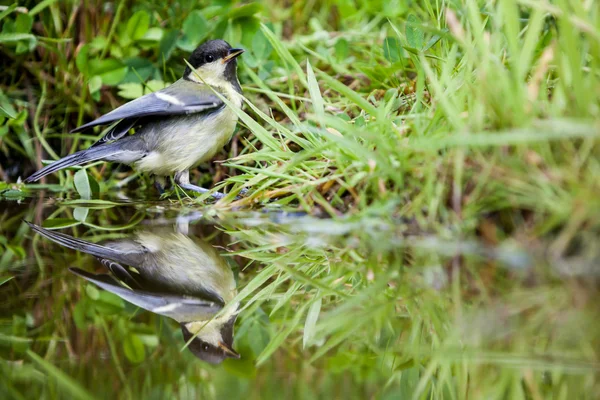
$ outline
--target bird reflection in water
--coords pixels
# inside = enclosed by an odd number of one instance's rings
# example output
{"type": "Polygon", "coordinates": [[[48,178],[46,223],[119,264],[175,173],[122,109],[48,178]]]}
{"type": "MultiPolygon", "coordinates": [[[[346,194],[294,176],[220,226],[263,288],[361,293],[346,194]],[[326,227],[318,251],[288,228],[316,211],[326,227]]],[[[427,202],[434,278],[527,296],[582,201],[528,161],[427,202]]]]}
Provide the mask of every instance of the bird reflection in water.
{"type": "Polygon", "coordinates": [[[98,258],[112,274],[93,274],[77,268],[69,268],[72,272],[131,303],[154,313],[172,318],[179,323],[188,349],[199,358],[212,364],[219,364],[226,358],[240,358],[239,354],[233,349],[233,329],[239,304],[233,304],[221,315],[214,317],[236,296],[236,286],[232,270],[214,248],[208,244],[179,232],[140,231],[128,238],[96,244],[72,237],[66,234],[48,230],[34,224],[28,223],[35,232],[63,246],[90,254],[98,258]]]}

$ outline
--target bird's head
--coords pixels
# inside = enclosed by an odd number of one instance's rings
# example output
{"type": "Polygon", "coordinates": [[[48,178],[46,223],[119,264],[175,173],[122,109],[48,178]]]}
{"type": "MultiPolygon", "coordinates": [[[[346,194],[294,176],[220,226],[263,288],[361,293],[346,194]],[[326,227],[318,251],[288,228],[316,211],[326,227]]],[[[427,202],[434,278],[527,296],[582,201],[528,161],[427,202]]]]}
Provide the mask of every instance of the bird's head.
{"type": "Polygon", "coordinates": [[[199,323],[182,323],[181,326],[183,337],[186,343],[192,339],[187,348],[198,358],[211,364],[221,364],[225,358],[235,358],[239,360],[240,356],[233,348],[233,328],[237,313],[224,322],[217,320],[199,323]],[[200,327],[196,337],[194,331],[200,327]]]}
{"type": "Polygon", "coordinates": [[[213,86],[221,87],[227,84],[239,85],[237,78],[237,63],[236,58],[245,51],[242,49],[232,48],[225,40],[211,40],[204,43],[194,50],[188,61],[189,63],[184,73],[184,78],[193,81],[200,83],[205,82],[213,86]],[[195,69],[193,71],[189,65],[195,69]]]}

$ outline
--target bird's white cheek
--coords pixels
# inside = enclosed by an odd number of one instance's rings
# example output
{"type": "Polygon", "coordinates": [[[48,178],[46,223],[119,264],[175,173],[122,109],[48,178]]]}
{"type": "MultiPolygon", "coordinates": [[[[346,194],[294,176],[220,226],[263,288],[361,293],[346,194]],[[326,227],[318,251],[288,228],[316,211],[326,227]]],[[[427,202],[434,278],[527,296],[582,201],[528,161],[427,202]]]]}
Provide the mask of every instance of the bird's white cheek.
{"type": "Polygon", "coordinates": [[[211,63],[206,64],[197,69],[195,74],[193,71],[190,75],[190,79],[198,83],[203,83],[202,80],[212,86],[222,86],[224,82],[224,76],[226,65],[221,62],[218,60],[211,63]]]}

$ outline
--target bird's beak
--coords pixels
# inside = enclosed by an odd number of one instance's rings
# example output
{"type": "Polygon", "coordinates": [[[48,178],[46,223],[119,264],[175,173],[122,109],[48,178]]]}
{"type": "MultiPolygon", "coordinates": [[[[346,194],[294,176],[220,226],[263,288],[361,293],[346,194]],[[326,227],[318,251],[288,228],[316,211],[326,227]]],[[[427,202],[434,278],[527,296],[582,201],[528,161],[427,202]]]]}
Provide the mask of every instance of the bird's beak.
{"type": "Polygon", "coordinates": [[[245,51],[244,49],[232,48],[231,50],[230,48],[228,55],[222,59],[222,63],[224,64],[234,59],[240,55],[245,51]]]}
{"type": "Polygon", "coordinates": [[[218,343],[219,348],[221,348],[225,353],[227,357],[239,359],[240,358],[240,354],[239,354],[234,350],[230,347],[228,346],[224,343],[220,341],[218,343]]]}

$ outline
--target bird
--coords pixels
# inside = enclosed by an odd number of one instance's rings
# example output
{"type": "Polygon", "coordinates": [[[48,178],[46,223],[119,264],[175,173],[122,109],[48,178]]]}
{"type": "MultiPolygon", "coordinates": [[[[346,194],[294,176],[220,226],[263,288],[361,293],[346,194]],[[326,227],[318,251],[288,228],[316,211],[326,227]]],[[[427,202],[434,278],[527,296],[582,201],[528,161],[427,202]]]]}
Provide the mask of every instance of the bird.
{"type": "MultiPolygon", "coordinates": [[[[189,58],[183,77],[164,89],[137,98],[92,121],[74,129],[73,133],[86,131],[96,126],[112,125],[105,135],[87,149],[71,154],[44,167],[25,179],[25,183],[35,182],[47,175],[62,169],[100,160],[117,162],[132,165],[138,170],[162,177],[173,175],[176,183],[183,189],[206,194],[209,190],[190,183],[189,169],[209,160],[230,141],[237,124],[238,116],[233,108],[241,109],[243,102],[243,92],[237,76],[237,59],[245,50],[231,47],[229,43],[221,39],[207,41],[196,48],[189,58]],[[214,92],[219,93],[229,101],[230,107],[214,92]],[[132,136],[128,134],[132,129],[136,130],[132,136]]],[[[217,192],[211,196],[219,200],[225,195],[217,192]]]]}
{"type": "Polygon", "coordinates": [[[96,256],[111,274],[94,274],[78,268],[68,268],[71,272],[107,291],[114,293],[126,301],[151,312],[171,318],[179,323],[188,350],[200,359],[211,364],[219,364],[228,358],[240,359],[240,354],[233,349],[234,325],[240,303],[230,303],[237,293],[236,285],[232,270],[215,249],[208,243],[179,232],[166,232],[162,230],[141,230],[125,238],[96,244],[62,233],[46,229],[25,220],[33,231],[62,246],[96,256]]]}

